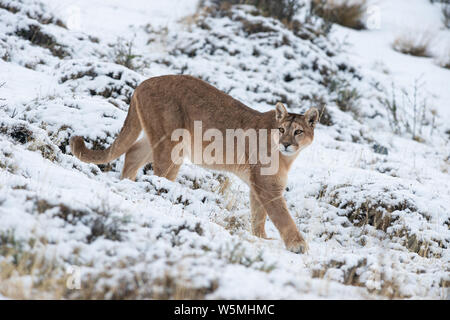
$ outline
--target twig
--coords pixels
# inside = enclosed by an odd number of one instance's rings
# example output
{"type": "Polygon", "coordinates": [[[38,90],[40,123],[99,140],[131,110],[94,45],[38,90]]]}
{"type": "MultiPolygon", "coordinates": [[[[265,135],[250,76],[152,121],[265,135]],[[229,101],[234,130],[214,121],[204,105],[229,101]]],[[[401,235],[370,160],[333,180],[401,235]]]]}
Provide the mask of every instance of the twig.
{"type": "MultiPolygon", "coordinates": [[[[0,88],[1,88],[7,83],[5,82],[1,83],[0,84],[0,88]]],[[[6,104],[0,104],[0,108],[2,108],[6,107],[6,104]]],[[[0,101],[6,101],[6,99],[0,97],[0,101]]]]}

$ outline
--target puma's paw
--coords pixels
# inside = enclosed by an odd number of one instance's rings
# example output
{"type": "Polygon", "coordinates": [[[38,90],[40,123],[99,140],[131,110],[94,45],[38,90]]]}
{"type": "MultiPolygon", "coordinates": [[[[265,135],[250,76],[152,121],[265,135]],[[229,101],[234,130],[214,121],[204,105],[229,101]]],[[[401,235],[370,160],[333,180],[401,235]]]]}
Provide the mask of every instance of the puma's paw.
{"type": "Polygon", "coordinates": [[[309,250],[309,246],[308,245],[304,239],[296,239],[292,241],[290,241],[290,243],[286,245],[287,249],[288,250],[295,253],[305,253],[309,250]]]}
{"type": "Polygon", "coordinates": [[[263,231],[259,230],[258,231],[254,231],[252,232],[254,236],[264,239],[267,239],[267,236],[264,230],[263,231]]]}

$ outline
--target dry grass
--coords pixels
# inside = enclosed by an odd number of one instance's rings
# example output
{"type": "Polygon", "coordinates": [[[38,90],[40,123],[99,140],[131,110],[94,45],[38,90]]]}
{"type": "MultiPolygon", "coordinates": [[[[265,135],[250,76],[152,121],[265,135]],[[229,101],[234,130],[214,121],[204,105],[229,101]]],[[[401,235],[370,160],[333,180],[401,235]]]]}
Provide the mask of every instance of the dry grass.
{"type": "MultiPolygon", "coordinates": [[[[433,239],[429,240],[423,239],[417,234],[410,231],[407,226],[403,226],[399,227],[398,220],[398,216],[391,215],[396,211],[417,212],[419,211],[413,202],[403,200],[396,203],[387,203],[379,199],[369,198],[362,202],[342,199],[341,194],[345,194],[345,189],[350,186],[345,184],[333,187],[324,186],[320,189],[317,198],[327,201],[330,205],[343,210],[350,223],[364,230],[368,225],[386,233],[386,237],[402,239],[402,245],[410,251],[418,254],[419,256],[428,258],[430,257],[441,258],[441,254],[436,252],[433,247],[445,248],[445,244],[442,241],[433,239]],[[390,231],[391,226],[395,228],[390,231]]],[[[332,238],[335,234],[330,234],[328,238],[332,238]]],[[[385,192],[390,191],[386,189],[385,192]]]]}
{"type": "Polygon", "coordinates": [[[225,208],[229,211],[233,210],[237,204],[237,201],[235,193],[231,190],[231,181],[229,177],[224,175],[218,175],[216,179],[219,183],[218,187],[214,190],[212,191],[217,192],[223,197],[225,204],[225,208]]]}
{"type": "MultiPolygon", "coordinates": [[[[166,272],[161,276],[149,279],[149,275],[145,272],[131,272],[129,277],[124,277],[114,280],[114,286],[110,285],[108,280],[113,276],[106,271],[96,275],[83,275],[80,289],[68,291],[66,297],[70,299],[97,300],[109,299],[118,300],[146,299],[169,300],[195,300],[205,299],[205,296],[215,291],[218,287],[218,283],[214,280],[207,285],[198,287],[193,285],[188,281],[183,280],[181,275],[176,275],[166,272]]],[[[126,268],[128,264],[124,263],[123,267],[126,268]]]]}
{"type": "MultiPolygon", "coordinates": [[[[188,281],[183,280],[183,276],[165,273],[161,276],[153,277],[145,272],[139,272],[127,271],[128,275],[116,279],[111,286],[113,275],[107,268],[102,272],[95,274],[80,273],[80,287],[72,287],[72,274],[67,272],[64,266],[57,262],[55,255],[52,255],[47,246],[45,239],[34,240],[27,243],[17,240],[12,232],[0,233],[0,295],[13,299],[204,299],[206,295],[216,290],[219,285],[214,281],[204,286],[195,286],[188,281]]],[[[118,261],[117,269],[127,269],[137,261],[118,261]]]]}
{"type": "MultiPolygon", "coordinates": [[[[69,274],[65,273],[63,269],[52,259],[45,259],[45,251],[38,253],[30,253],[24,252],[19,254],[12,248],[0,263],[0,294],[6,297],[14,299],[134,299],[173,299],[177,300],[190,299],[204,299],[206,295],[216,290],[219,285],[214,281],[207,287],[196,287],[178,277],[166,273],[161,277],[149,279],[147,273],[135,273],[130,277],[118,279],[114,286],[107,285],[105,280],[111,279],[112,275],[107,272],[103,272],[97,275],[89,275],[81,274],[80,288],[68,288],[69,274]],[[18,254],[19,259],[15,258],[18,254]]],[[[124,261],[124,268],[128,265],[124,261]]]]}
{"type": "Polygon", "coordinates": [[[213,281],[209,287],[203,287],[197,288],[190,286],[186,283],[185,284],[181,283],[174,277],[166,273],[162,278],[157,280],[155,284],[161,290],[154,290],[153,297],[151,298],[160,300],[162,299],[185,300],[194,300],[205,299],[206,295],[215,291],[218,287],[218,283],[213,281]]]}
{"type": "MultiPolygon", "coordinates": [[[[346,285],[356,286],[363,287],[364,283],[361,282],[357,271],[359,268],[363,268],[367,266],[367,260],[368,259],[364,258],[358,261],[356,265],[344,271],[343,279],[343,283],[346,285]]],[[[327,264],[317,267],[312,270],[312,278],[318,278],[323,279],[327,278],[327,274],[328,270],[333,269],[341,269],[344,265],[344,263],[336,260],[330,260],[327,264]]]]}
{"type": "MultiPolygon", "coordinates": [[[[361,281],[360,274],[364,271],[366,272],[371,269],[366,258],[360,259],[353,267],[345,268],[346,264],[342,261],[336,260],[331,260],[325,263],[322,263],[313,269],[312,274],[312,278],[326,279],[330,280],[330,272],[337,270],[342,270],[343,274],[342,283],[346,285],[361,287],[366,288],[367,292],[371,294],[370,298],[374,298],[374,295],[390,299],[404,299],[411,298],[411,296],[403,291],[401,280],[399,280],[390,272],[386,272],[386,268],[389,264],[386,260],[387,256],[381,253],[378,257],[377,268],[370,271],[369,279],[379,285],[378,287],[372,288],[367,287],[367,282],[361,281]]],[[[390,266],[396,268],[394,261],[390,266]]],[[[401,272],[399,270],[395,272],[401,272]]]]}
{"type": "Polygon", "coordinates": [[[54,263],[45,259],[43,254],[25,253],[17,263],[13,263],[6,258],[0,263],[0,293],[5,296],[14,299],[58,299],[62,298],[66,290],[65,283],[65,277],[60,277],[60,271],[54,263]]]}
{"type": "Polygon", "coordinates": [[[45,245],[45,239],[41,239],[39,247],[36,245],[36,241],[30,241],[26,244],[16,239],[12,232],[0,233],[0,294],[13,299],[60,299],[64,294],[66,289],[65,284],[66,278],[60,274],[63,274],[61,267],[56,261],[55,257],[49,257],[48,251],[45,245]],[[31,247],[26,250],[25,247],[31,247]]]}
{"type": "Polygon", "coordinates": [[[233,215],[225,217],[224,220],[224,224],[225,222],[224,228],[230,232],[230,234],[236,234],[238,231],[245,230],[247,226],[247,224],[242,217],[238,217],[233,215]]]}
{"type": "Polygon", "coordinates": [[[435,61],[436,63],[436,64],[443,68],[450,69],[450,45],[448,45],[442,53],[438,57],[437,56],[435,61]]]}
{"type": "Polygon", "coordinates": [[[46,144],[44,141],[38,140],[37,139],[32,141],[29,145],[27,149],[31,151],[38,151],[44,158],[54,162],[59,158],[58,151],[58,150],[50,145],[46,144]]]}
{"type": "Polygon", "coordinates": [[[359,30],[366,28],[364,21],[367,5],[366,0],[313,0],[311,4],[313,13],[332,23],[336,23],[343,26],[359,30]]]}
{"type": "Polygon", "coordinates": [[[402,34],[396,37],[392,45],[393,49],[404,54],[420,57],[430,57],[431,55],[429,51],[429,48],[433,38],[432,34],[429,32],[414,32],[410,31],[410,32],[402,34]]]}

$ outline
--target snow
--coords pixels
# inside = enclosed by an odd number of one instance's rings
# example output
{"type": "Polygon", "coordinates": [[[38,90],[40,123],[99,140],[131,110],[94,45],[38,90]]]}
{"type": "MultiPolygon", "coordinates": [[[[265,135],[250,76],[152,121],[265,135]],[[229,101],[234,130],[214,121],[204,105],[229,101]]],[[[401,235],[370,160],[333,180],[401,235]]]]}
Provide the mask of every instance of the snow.
{"type": "Polygon", "coordinates": [[[450,108],[447,107],[450,100],[450,94],[448,76],[449,71],[434,63],[433,58],[424,58],[405,55],[391,49],[392,44],[397,36],[411,35],[413,39],[419,37],[423,34],[429,34],[432,39],[430,47],[433,54],[438,58],[447,55],[450,51],[450,30],[443,28],[441,21],[441,13],[438,6],[419,0],[398,0],[394,1],[382,0],[370,0],[369,6],[375,7],[380,17],[379,25],[375,29],[359,32],[349,29],[336,27],[339,31],[341,37],[347,37],[347,41],[352,44],[348,50],[350,56],[355,62],[374,67],[378,62],[388,75],[384,78],[383,82],[394,82],[406,87],[412,87],[415,79],[421,79],[425,84],[425,90],[429,91],[429,97],[437,96],[435,103],[441,114],[447,118],[450,117],[450,108]]]}
{"type": "Polygon", "coordinates": [[[97,36],[107,40],[112,41],[119,35],[123,36],[129,34],[128,26],[133,25],[143,25],[149,23],[154,26],[165,27],[173,24],[185,16],[194,13],[197,6],[197,1],[164,1],[164,2],[153,0],[130,0],[125,7],[123,1],[117,0],[106,1],[100,0],[82,0],[75,3],[71,0],[45,0],[50,10],[67,21],[72,21],[71,30],[79,31],[97,36]],[[120,20],[117,15],[120,11],[120,20]]]}
{"type": "MultiPolygon", "coordinates": [[[[24,253],[43,254],[53,267],[51,275],[37,268],[6,278],[0,270],[0,298],[17,298],[12,284],[20,283],[25,297],[88,298],[114,298],[335,299],[448,298],[450,230],[449,128],[450,70],[439,67],[433,58],[416,58],[392,50],[392,43],[399,31],[417,27],[437,34],[436,54],[449,44],[449,30],[442,30],[438,7],[426,1],[372,1],[382,15],[379,29],[357,31],[334,25],[331,34],[304,41],[275,20],[251,14],[252,6],[235,7],[227,14],[198,16],[196,21],[179,20],[196,11],[197,1],[117,1],[22,0],[14,3],[21,8],[16,14],[0,8],[0,57],[0,80],[0,124],[0,266],[11,266],[10,250],[18,258],[24,253]],[[144,79],[155,75],[186,73],[203,79],[257,110],[268,111],[281,99],[294,112],[302,112],[322,101],[333,122],[317,126],[314,143],[303,151],[292,167],[285,196],[291,215],[310,246],[309,252],[300,256],[286,251],[275,227],[267,220],[267,234],[276,240],[263,240],[251,235],[248,187],[234,176],[205,170],[186,162],[174,183],[153,175],[151,169],[140,170],[137,181],[119,180],[123,158],[101,167],[81,162],[71,155],[67,140],[74,134],[85,136],[89,146],[107,147],[122,127],[132,90],[144,79]],[[389,97],[392,82],[399,97],[403,91],[412,92],[414,80],[420,77],[424,84],[418,96],[429,103],[420,132],[422,142],[414,141],[406,128],[394,133],[379,98],[389,97]],[[14,31],[36,24],[62,46],[69,56],[57,58],[50,49],[19,37],[14,31]],[[119,39],[133,40],[136,71],[115,63],[114,51],[119,39]],[[70,267],[80,268],[82,290],[67,289],[64,284],[70,267]],[[343,111],[338,90],[359,91],[360,97],[351,109],[343,111]],[[64,279],[63,284],[51,283],[62,291],[39,292],[39,280],[64,279]],[[251,33],[243,23],[264,26],[269,32],[251,33]],[[330,83],[337,79],[346,85],[330,91],[330,83]],[[386,147],[388,154],[374,153],[374,144],[386,147]],[[345,38],[349,46],[339,51],[339,41],[345,38]],[[66,23],[68,30],[55,24],[56,18],[66,23]],[[47,24],[35,19],[39,17],[54,18],[47,24]]],[[[405,123],[412,120],[410,104],[401,105],[405,123]]],[[[0,0],[0,5],[13,2],[0,0]]]]}

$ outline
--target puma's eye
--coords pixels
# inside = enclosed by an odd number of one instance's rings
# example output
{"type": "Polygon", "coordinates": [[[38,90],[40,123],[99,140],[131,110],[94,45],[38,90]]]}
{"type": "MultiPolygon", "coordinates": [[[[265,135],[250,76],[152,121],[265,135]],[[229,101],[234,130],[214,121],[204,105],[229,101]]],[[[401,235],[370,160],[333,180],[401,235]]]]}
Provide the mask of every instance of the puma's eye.
{"type": "Polygon", "coordinates": [[[303,130],[298,129],[296,130],[295,130],[294,134],[297,135],[304,133],[303,132],[303,130]]]}
{"type": "Polygon", "coordinates": [[[283,133],[285,132],[284,128],[279,127],[281,128],[279,128],[280,133],[284,134],[283,133]]]}

